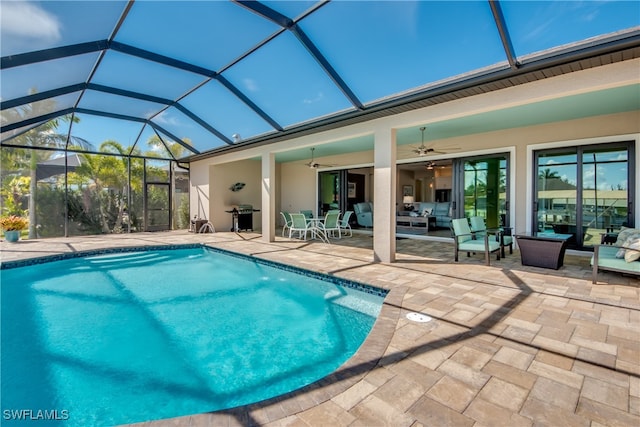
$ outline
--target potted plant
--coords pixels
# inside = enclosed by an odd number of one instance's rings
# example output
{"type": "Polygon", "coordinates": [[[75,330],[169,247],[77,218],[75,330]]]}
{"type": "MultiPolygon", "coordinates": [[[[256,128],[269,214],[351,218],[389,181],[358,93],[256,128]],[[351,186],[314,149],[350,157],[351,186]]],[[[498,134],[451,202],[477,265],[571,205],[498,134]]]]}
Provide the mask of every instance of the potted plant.
{"type": "Polygon", "coordinates": [[[18,241],[20,236],[20,232],[25,229],[28,225],[28,219],[24,218],[14,215],[0,217],[0,227],[4,232],[5,240],[8,242],[14,242],[18,241]]]}

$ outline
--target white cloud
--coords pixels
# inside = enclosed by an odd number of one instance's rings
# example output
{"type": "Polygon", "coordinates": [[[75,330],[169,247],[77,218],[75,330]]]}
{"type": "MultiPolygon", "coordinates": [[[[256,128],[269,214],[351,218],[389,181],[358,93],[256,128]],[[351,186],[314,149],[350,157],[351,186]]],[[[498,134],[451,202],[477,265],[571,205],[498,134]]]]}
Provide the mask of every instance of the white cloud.
{"type": "MultiPolygon", "coordinates": [[[[594,177],[595,173],[593,168],[588,168],[583,171],[583,180],[587,181],[585,180],[591,179],[594,177]]],[[[600,174],[599,175],[600,177],[600,174]]]]}
{"type": "Polygon", "coordinates": [[[306,104],[312,104],[320,101],[324,98],[324,94],[321,92],[319,92],[317,96],[314,98],[310,98],[312,99],[307,98],[303,99],[303,103],[306,104]]]}
{"type": "Polygon", "coordinates": [[[61,25],[56,17],[34,4],[23,1],[3,1],[2,5],[1,24],[3,37],[12,36],[27,39],[44,39],[50,41],[58,41],[61,37],[60,31],[61,25]]]}
{"type": "Polygon", "coordinates": [[[255,92],[259,90],[258,85],[256,81],[250,78],[246,78],[242,80],[245,87],[248,91],[255,92]]]}
{"type": "Polygon", "coordinates": [[[173,116],[165,110],[152,119],[154,120],[153,121],[160,125],[180,126],[180,123],[177,117],[173,116]]]}
{"type": "Polygon", "coordinates": [[[523,36],[523,40],[527,40],[538,39],[543,35],[549,33],[549,27],[551,26],[551,22],[547,21],[548,22],[544,22],[537,26],[532,28],[523,36]]]}
{"type": "Polygon", "coordinates": [[[597,10],[595,10],[583,15],[583,21],[590,22],[595,21],[599,14],[597,10]]]}

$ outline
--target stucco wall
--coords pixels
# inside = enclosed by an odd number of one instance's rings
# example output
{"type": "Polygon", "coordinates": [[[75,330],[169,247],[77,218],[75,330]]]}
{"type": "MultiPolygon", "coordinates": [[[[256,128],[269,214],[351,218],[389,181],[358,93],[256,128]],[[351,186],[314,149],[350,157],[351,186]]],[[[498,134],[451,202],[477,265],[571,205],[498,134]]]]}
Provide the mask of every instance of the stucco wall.
{"type": "MultiPolygon", "coordinates": [[[[519,231],[525,231],[527,219],[530,215],[528,203],[532,169],[528,155],[530,150],[556,146],[611,142],[632,139],[640,133],[640,112],[630,112],[499,131],[447,139],[446,144],[450,146],[469,147],[469,151],[462,150],[451,153],[448,157],[476,155],[510,151],[514,153],[511,163],[513,173],[512,186],[512,222],[519,231]]],[[[229,229],[230,221],[226,212],[233,204],[249,203],[260,209],[260,160],[240,160],[218,165],[208,165],[206,161],[194,162],[191,166],[191,217],[196,215],[208,217],[217,229],[229,229]],[[248,185],[241,192],[233,193],[227,189],[235,182],[244,182],[248,185]]],[[[291,162],[277,165],[277,180],[276,214],[281,210],[297,212],[302,209],[316,210],[317,191],[316,170],[308,168],[301,162],[291,162]]],[[[373,151],[317,158],[320,163],[333,165],[337,168],[360,166],[372,163],[373,151]]],[[[401,185],[414,185],[410,178],[401,174],[398,180],[398,202],[401,203],[401,185]]],[[[260,228],[260,214],[254,215],[254,227],[260,228]]],[[[367,195],[372,198],[373,190],[367,179],[367,195]]],[[[636,165],[640,164],[637,146],[636,151],[636,165]]],[[[443,141],[431,141],[435,146],[443,141]]],[[[275,221],[280,224],[278,213],[275,221]]],[[[640,201],[640,193],[635,196],[640,201]]]]}
{"type": "MultiPolygon", "coordinates": [[[[256,209],[261,209],[261,162],[257,160],[239,160],[228,163],[216,164],[208,160],[191,163],[190,168],[190,217],[208,218],[217,230],[229,231],[231,227],[231,215],[226,211],[232,209],[234,205],[245,204],[251,204],[256,209]],[[245,182],[245,187],[236,193],[228,189],[237,182],[245,182]]],[[[255,212],[253,218],[254,230],[261,230],[261,212],[255,212]]],[[[280,203],[281,187],[276,188],[276,204],[280,203]]],[[[280,183],[280,167],[276,164],[276,181],[280,183]]]]}
{"type": "Polygon", "coordinates": [[[279,182],[281,191],[280,194],[281,197],[280,206],[275,206],[279,216],[279,211],[298,212],[301,210],[311,210],[315,213],[317,210],[317,190],[316,171],[298,162],[281,164],[280,180],[279,182]]]}

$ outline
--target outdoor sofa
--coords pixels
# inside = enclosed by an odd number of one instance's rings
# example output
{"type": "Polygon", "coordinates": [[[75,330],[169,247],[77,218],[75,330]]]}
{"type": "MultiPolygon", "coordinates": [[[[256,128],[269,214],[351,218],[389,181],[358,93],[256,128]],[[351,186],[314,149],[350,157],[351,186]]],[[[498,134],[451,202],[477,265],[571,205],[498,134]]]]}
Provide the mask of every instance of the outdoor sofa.
{"type": "Polygon", "coordinates": [[[622,227],[622,228],[614,245],[594,245],[594,253],[591,259],[592,273],[592,284],[597,283],[597,275],[599,270],[605,270],[640,276],[640,229],[622,227]]]}
{"type": "Polygon", "coordinates": [[[450,202],[418,202],[413,204],[414,208],[414,212],[417,212],[419,216],[424,216],[425,210],[426,209],[430,216],[435,216],[436,220],[436,226],[442,228],[450,228],[451,217],[450,212],[450,202]]]}

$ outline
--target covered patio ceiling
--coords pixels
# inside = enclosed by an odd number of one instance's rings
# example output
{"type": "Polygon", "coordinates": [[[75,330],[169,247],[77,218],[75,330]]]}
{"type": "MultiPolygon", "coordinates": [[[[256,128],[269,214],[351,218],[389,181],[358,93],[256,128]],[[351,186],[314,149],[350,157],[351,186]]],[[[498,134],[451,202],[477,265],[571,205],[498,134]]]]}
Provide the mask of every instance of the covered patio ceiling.
{"type": "MultiPolygon", "coordinates": [[[[59,134],[67,135],[66,150],[98,152],[101,142],[115,139],[132,152],[158,138],[166,149],[153,156],[189,159],[290,139],[298,136],[509,87],[564,73],[640,57],[640,6],[639,2],[544,2],[495,1],[451,2],[427,1],[381,2],[183,1],[2,1],[1,67],[2,91],[2,146],[21,146],[20,135],[59,117],[59,134]],[[89,141],[89,147],[74,146],[71,136],[89,141]]],[[[430,124],[426,138],[434,139],[638,109],[638,86],[595,92],[430,124]]],[[[367,136],[323,146],[323,156],[373,148],[373,139],[367,136]]],[[[398,131],[398,144],[419,143],[419,125],[398,131]]],[[[308,148],[277,154],[277,162],[307,159],[308,148]]]]}

